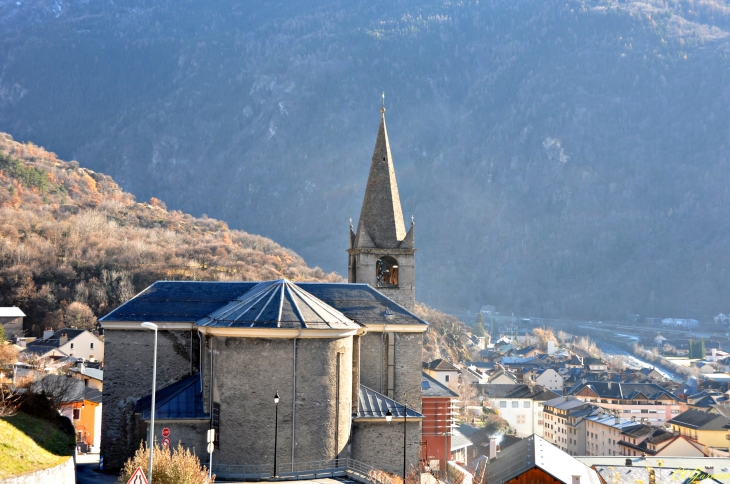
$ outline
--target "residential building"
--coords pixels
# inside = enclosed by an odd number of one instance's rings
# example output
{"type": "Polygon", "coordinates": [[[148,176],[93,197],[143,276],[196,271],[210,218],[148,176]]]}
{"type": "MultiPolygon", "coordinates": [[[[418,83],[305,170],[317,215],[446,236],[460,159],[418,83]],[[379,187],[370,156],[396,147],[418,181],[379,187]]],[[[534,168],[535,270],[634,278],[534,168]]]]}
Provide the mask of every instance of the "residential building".
{"type": "Polygon", "coordinates": [[[494,458],[490,458],[484,474],[486,484],[497,484],[548,483],[553,484],[598,483],[602,482],[597,472],[539,436],[533,435],[518,442],[503,450],[494,458]]]}
{"type": "Polygon", "coordinates": [[[622,455],[621,450],[622,432],[641,425],[634,421],[605,413],[602,408],[586,418],[586,455],[605,455],[609,456],[622,455]]]}
{"type": "Polygon", "coordinates": [[[478,387],[481,394],[485,396],[488,403],[495,409],[499,411],[501,417],[505,419],[515,431],[517,436],[528,436],[534,434],[541,435],[543,430],[543,402],[556,398],[557,394],[538,385],[510,384],[486,384],[478,387]]]}
{"type": "Polygon", "coordinates": [[[696,441],[685,436],[678,435],[661,428],[653,427],[648,435],[637,444],[633,444],[623,440],[620,443],[622,455],[635,456],[675,456],[698,457],[705,457],[708,455],[703,450],[703,446],[696,441]]]}
{"type": "Polygon", "coordinates": [[[459,384],[460,371],[451,363],[446,360],[439,358],[427,363],[423,361],[423,371],[441,383],[447,386],[455,386],[459,384]]]}
{"type": "Polygon", "coordinates": [[[534,380],[536,384],[540,385],[562,396],[564,385],[564,381],[562,377],[558,372],[551,368],[539,371],[534,380]]]}
{"type": "Polygon", "coordinates": [[[5,334],[5,339],[12,341],[16,341],[17,338],[24,336],[23,326],[23,322],[25,315],[21,309],[17,307],[0,307],[0,324],[5,334]]]}
{"type": "Polygon", "coordinates": [[[590,381],[577,384],[570,388],[567,393],[588,403],[593,403],[606,409],[618,412],[622,418],[636,417],[639,422],[655,425],[663,425],[667,421],[684,411],[686,404],[662,387],[654,383],[622,383],[599,381],[590,381]]]}
{"type": "Polygon", "coordinates": [[[421,388],[422,404],[422,413],[424,417],[422,425],[422,437],[423,447],[421,453],[423,458],[429,466],[430,470],[437,476],[444,476],[452,445],[452,431],[454,424],[454,403],[458,398],[458,394],[423,371],[421,388]]]}
{"type": "Polygon", "coordinates": [[[468,438],[457,429],[452,429],[450,452],[450,460],[464,465],[467,463],[468,447],[472,446],[472,441],[468,438]]]}
{"type": "Polygon", "coordinates": [[[543,409],[544,423],[543,436],[547,441],[572,455],[582,455],[586,453],[585,425],[584,418],[592,413],[595,407],[579,399],[572,397],[557,397],[543,402],[543,409]]]}
{"type": "Polygon", "coordinates": [[[27,351],[33,351],[44,357],[53,356],[67,356],[92,361],[104,361],[104,342],[92,333],[86,330],[69,328],[64,328],[54,332],[43,339],[36,340],[27,344],[27,351]]]}
{"type": "Polygon", "coordinates": [[[667,422],[671,427],[673,431],[680,435],[689,437],[708,447],[727,449],[730,432],[730,420],[726,416],[715,413],[701,411],[694,409],[690,409],[672,418],[667,422]]]}
{"type": "MultiPolygon", "coordinates": [[[[724,483],[728,483],[727,472],[722,469],[730,469],[730,458],[715,458],[681,457],[666,456],[656,457],[648,455],[644,456],[639,455],[634,457],[616,456],[586,456],[576,457],[577,460],[594,469],[600,474],[601,480],[595,482],[624,484],[651,483],[661,484],[670,483],[724,483]]],[[[580,483],[585,484],[585,480],[580,483]]]]}
{"type": "Polygon", "coordinates": [[[83,381],[86,387],[95,389],[99,391],[103,391],[103,370],[87,367],[81,363],[81,366],[76,367],[69,370],[69,375],[73,378],[83,381]]]}

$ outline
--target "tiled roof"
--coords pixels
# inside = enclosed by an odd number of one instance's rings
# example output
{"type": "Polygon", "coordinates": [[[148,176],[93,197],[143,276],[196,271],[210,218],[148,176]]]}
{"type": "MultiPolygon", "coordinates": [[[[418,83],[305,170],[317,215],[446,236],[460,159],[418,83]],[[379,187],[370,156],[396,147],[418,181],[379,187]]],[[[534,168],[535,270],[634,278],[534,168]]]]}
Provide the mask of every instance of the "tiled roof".
{"type": "MultiPolygon", "coordinates": [[[[386,418],[387,413],[390,409],[394,421],[398,419],[404,419],[404,414],[405,406],[361,384],[358,399],[358,411],[352,415],[353,419],[382,419],[386,418]]],[[[407,419],[424,419],[422,414],[409,407],[407,409],[407,419]]]]}
{"type": "Polygon", "coordinates": [[[103,382],[103,370],[93,368],[89,368],[85,366],[80,368],[73,368],[69,371],[83,375],[103,382]]]}
{"type": "MultiPolygon", "coordinates": [[[[35,344],[33,345],[29,344],[22,352],[26,354],[30,353],[38,355],[42,355],[55,350],[60,354],[65,355],[65,353],[58,349],[58,345],[54,346],[48,345],[35,344]]],[[[45,341],[44,339],[40,341],[45,341]]]]}
{"type": "Polygon", "coordinates": [[[567,483],[573,482],[572,476],[580,476],[580,482],[586,484],[597,484],[601,482],[596,472],[578,460],[549,443],[539,436],[533,435],[501,451],[496,460],[490,461],[486,467],[485,475],[487,484],[500,484],[511,480],[534,468],[538,468],[560,482],[567,483]]]}
{"type": "Polygon", "coordinates": [[[458,371],[458,369],[452,364],[446,360],[440,358],[432,361],[428,363],[424,363],[425,368],[436,371],[458,371]]]}
{"type": "MultiPolygon", "coordinates": [[[[234,301],[259,283],[256,282],[157,281],[132,299],[99,320],[103,322],[122,321],[129,322],[186,322],[193,323],[234,301]]],[[[360,324],[401,324],[426,325],[426,322],[366,284],[334,283],[294,283],[300,288],[360,324]]]]}
{"type": "Polygon", "coordinates": [[[84,394],[84,400],[86,400],[97,403],[102,403],[102,393],[95,389],[89,387],[85,387],[84,394]]]}
{"type": "Polygon", "coordinates": [[[16,307],[0,307],[0,318],[9,318],[24,317],[26,316],[20,308],[16,307]]]}
{"type": "Polygon", "coordinates": [[[27,343],[28,348],[35,346],[41,346],[57,348],[62,345],[61,344],[60,338],[65,335],[68,339],[63,344],[73,340],[80,335],[86,332],[87,330],[70,328],[65,328],[55,331],[48,339],[40,339],[27,343]]]}
{"type": "Polygon", "coordinates": [[[690,409],[672,418],[667,423],[676,425],[696,430],[724,430],[730,427],[730,419],[722,415],[690,409]]]}
{"type": "Polygon", "coordinates": [[[422,397],[443,397],[458,398],[458,394],[450,389],[427,374],[422,372],[422,397]]]}
{"type": "Polygon", "coordinates": [[[453,452],[462,448],[473,445],[471,441],[457,429],[453,429],[451,437],[451,451],[453,452]]]}
{"type": "MultiPolygon", "coordinates": [[[[156,391],[155,419],[205,419],[210,417],[204,410],[200,373],[197,373],[156,391]]],[[[151,407],[151,394],[139,399],[136,404],[134,411],[141,414],[142,421],[150,419],[151,407]]]]}
{"type": "Polygon", "coordinates": [[[316,329],[356,329],[360,326],[335,309],[288,281],[281,278],[281,280],[261,282],[233,301],[200,319],[196,324],[200,326],[213,327],[234,327],[316,329]]]}
{"type": "Polygon", "coordinates": [[[535,401],[542,401],[554,399],[559,396],[555,393],[546,389],[540,385],[534,385],[531,389],[529,385],[519,384],[485,384],[477,386],[481,393],[492,398],[504,398],[527,399],[531,399],[535,401]]]}
{"type": "Polygon", "coordinates": [[[655,400],[663,396],[665,396],[673,400],[678,400],[678,398],[657,384],[651,383],[617,383],[597,381],[589,381],[572,386],[567,393],[572,395],[576,394],[586,387],[590,388],[594,393],[603,398],[630,400],[635,399],[642,399],[655,400]]]}

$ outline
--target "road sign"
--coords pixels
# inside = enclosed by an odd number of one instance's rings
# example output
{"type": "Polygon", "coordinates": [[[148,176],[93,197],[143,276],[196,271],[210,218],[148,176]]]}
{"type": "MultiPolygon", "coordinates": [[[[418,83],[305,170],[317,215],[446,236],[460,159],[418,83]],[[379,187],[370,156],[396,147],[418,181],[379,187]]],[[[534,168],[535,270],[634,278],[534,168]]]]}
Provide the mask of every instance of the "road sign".
{"type": "Polygon", "coordinates": [[[215,443],[211,442],[207,444],[207,452],[209,453],[213,453],[214,449],[214,444],[215,443]]]}
{"type": "Polygon", "coordinates": [[[216,441],[215,440],[215,429],[209,429],[207,432],[207,441],[208,443],[216,441]]]}
{"type": "Polygon", "coordinates": [[[141,467],[137,467],[137,468],[128,481],[127,484],[148,484],[148,481],[141,467]]]}
{"type": "Polygon", "coordinates": [[[168,437],[164,437],[166,438],[163,438],[161,443],[163,447],[167,448],[168,447],[170,446],[170,440],[168,437]]]}
{"type": "Polygon", "coordinates": [[[162,436],[165,437],[169,437],[170,433],[170,432],[169,428],[163,428],[162,432],[162,436]]]}

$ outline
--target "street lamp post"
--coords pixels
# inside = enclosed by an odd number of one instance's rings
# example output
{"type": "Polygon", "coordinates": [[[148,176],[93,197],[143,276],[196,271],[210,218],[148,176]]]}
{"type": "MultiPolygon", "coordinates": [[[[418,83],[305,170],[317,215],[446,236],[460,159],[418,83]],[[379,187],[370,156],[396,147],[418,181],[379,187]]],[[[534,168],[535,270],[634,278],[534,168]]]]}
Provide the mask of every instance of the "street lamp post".
{"type": "Polygon", "coordinates": [[[151,418],[150,429],[148,439],[148,446],[150,454],[149,458],[148,477],[148,483],[152,484],[153,455],[154,447],[154,426],[155,414],[156,378],[157,346],[157,333],[158,327],[156,324],[149,322],[143,322],[142,327],[149,329],[154,330],[154,345],[153,368],[152,390],[151,413],[151,418]]]}
{"type": "Polygon", "coordinates": [[[278,390],[274,398],[275,406],[275,435],[274,458],[274,469],[273,476],[278,478],[277,469],[277,464],[278,430],[278,405],[280,397],[279,397],[278,390]]]}
{"type": "Polygon", "coordinates": [[[408,407],[404,402],[404,414],[403,447],[403,480],[404,484],[406,484],[407,461],[406,452],[407,447],[406,446],[406,439],[407,419],[407,415],[408,407]]]}

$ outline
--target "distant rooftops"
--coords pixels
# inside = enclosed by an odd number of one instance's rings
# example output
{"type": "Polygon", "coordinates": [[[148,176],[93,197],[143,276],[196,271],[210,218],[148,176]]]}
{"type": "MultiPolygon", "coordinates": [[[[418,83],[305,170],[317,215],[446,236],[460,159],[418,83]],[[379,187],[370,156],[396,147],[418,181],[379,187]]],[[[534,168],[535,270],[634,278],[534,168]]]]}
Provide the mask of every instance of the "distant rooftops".
{"type": "Polygon", "coordinates": [[[725,430],[730,428],[730,419],[720,414],[704,412],[699,410],[690,409],[666,422],[668,423],[696,430],[725,430]]]}

